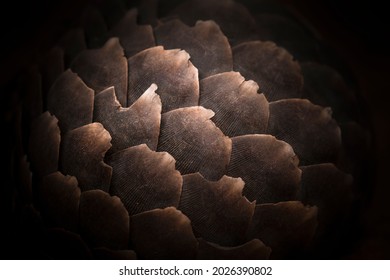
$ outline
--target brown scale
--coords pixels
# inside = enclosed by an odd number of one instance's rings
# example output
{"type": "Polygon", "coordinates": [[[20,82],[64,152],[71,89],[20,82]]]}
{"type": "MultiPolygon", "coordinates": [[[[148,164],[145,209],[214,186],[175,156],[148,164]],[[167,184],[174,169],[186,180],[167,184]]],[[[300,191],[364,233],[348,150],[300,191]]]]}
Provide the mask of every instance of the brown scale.
{"type": "Polygon", "coordinates": [[[81,192],[76,178],[72,176],[65,176],[60,172],[55,172],[44,177],[39,187],[39,194],[40,210],[43,216],[52,227],[59,227],[76,232],[78,231],[79,226],[78,221],[80,196],[81,192]]]}
{"type": "Polygon", "coordinates": [[[130,57],[143,50],[151,47],[155,46],[155,40],[153,34],[153,30],[151,26],[147,25],[137,25],[137,10],[133,9],[128,11],[125,15],[109,32],[109,36],[118,37],[121,45],[123,46],[126,56],[130,57]]]}
{"type": "Polygon", "coordinates": [[[57,118],[46,111],[34,120],[31,125],[31,132],[29,140],[28,155],[29,160],[32,164],[33,171],[36,172],[39,176],[43,176],[49,174],[58,170],[58,165],[59,155],[61,136],[57,118]]]}
{"type": "Polygon", "coordinates": [[[92,247],[106,247],[112,249],[123,250],[128,248],[129,236],[130,221],[128,213],[121,200],[117,197],[112,197],[108,194],[100,190],[92,190],[81,193],[79,212],[80,232],[81,236],[85,238],[92,247]]]}
{"type": "Polygon", "coordinates": [[[128,60],[129,70],[128,105],[130,105],[138,99],[149,87],[151,83],[155,83],[159,89],[159,93],[162,103],[162,111],[167,112],[182,107],[197,106],[199,99],[199,92],[198,71],[189,60],[191,58],[186,51],[176,49],[174,50],[165,50],[160,46],[147,49],[133,56],[128,60]]]}
{"type": "Polygon", "coordinates": [[[85,85],[83,81],[78,76],[69,69],[67,71],[63,72],[53,84],[47,96],[47,104],[48,110],[58,118],[60,128],[62,133],[66,133],[68,131],[91,123],[93,115],[94,91],[85,85]]]}
{"type": "Polygon", "coordinates": [[[206,178],[210,180],[218,180],[224,175],[229,161],[231,150],[231,140],[221,132],[210,119],[215,114],[210,110],[198,106],[185,108],[176,109],[162,115],[162,119],[160,135],[158,147],[158,151],[165,151],[171,154],[176,160],[176,168],[183,174],[199,172],[206,178]]]}
{"type": "Polygon", "coordinates": [[[191,61],[198,70],[200,79],[219,73],[233,70],[232,52],[228,41],[226,37],[221,31],[218,25],[213,21],[197,21],[194,27],[189,27],[179,20],[177,19],[162,23],[153,30],[156,37],[156,41],[157,45],[164,46],[165,49],[172,49],[179,48],[185,50],[189,53],[191,61]]]}
{"type": "Polygon", "coordinates": [[[285,142],[278,140],[273,136],[269,135],[256,134],[254,135],[245,135],[232,138],[233,147],[227,175],[234,177],[239,177],[243,179],[245,183],[243,194],[251,201],[256,200],[256,204],[291,200],[296,200],[299,189],[301,177],[301,171],[298,167],[298,159],[290,145],[285,142]]]}
{"type": "Polygon", "coordinates": [[[177,16],[187,24],[191,26],[195,24],[199,20],[214,20],[220,27],[222,31],[227,37],[231,45],[234,46],[244,41],[257,39],[256,26],[255,20],[245,6],[232,0],[213,1],[205,0],[190,0],[185,1],[170,12],[170,15],[177,16]]]}
{"type": "Polygon", "coordinates": [[[131,217],[131,240],[139,259],[194,259],[196,256],[198,243],[191,229],[191,221],[178,210],[172,207],[161,209],[155,209],[135,215],[131,217]]]}
{"type": "Polygon", "coordinates": [[[108,192],[110,185],[112,170],[112,168],[103,162],[104,155],[111,146],[110,142],[112,137],[109,134],[100,123],[93,123],[75,129],[68,132],[63,136],[63,140],[61,146],[61,163],[63,174],[72,175],[78,179],[79,185],[82,191],[94,189],[100,189],[108,192]]]}
{"type": "Polygon", "coordinates": [[[191,220],[191,224],[196,234],[206,240],[212,242],[225,246],[234,246],[242,244],[245,240],[245,233],[254,212],[255,202],[249,202],[246,198],[242,196],[242,191],[244,187],[244,181],[240,178],[234,178],[223,176],[219,181],[213,182],[207,180],[198,173],[183,175],[183,188],[180,200],[179,209],[191,220]]]}
{"type": "Polygon", "coordinates": [[[160,97],[156,92],[157,86],[153,83],[140,97],[137,101],[133,103],[130,107],[126,108],[121,107],[116,97],[114,87],[111,87],[97,94],[95,98],[94,115],[94,121],[101,123],[110,134],[112,138],[111,142],[112,146],[109,152],[111,154],[129,147],[145,143],[150,149],[155,150],[157,149],[161,118],[161,111],[162,107],[160,97]]]}
{"type": "Polygon", "coordinates": [[[254,80],[260,86],[260,91],[264,93],[268,101],[273,101],[286,98],[298,98],[302,96],[303,80],[300,66],[298,62],[293,60],[293,57],[285,49],[278,47],[275,43],[271,42],[252,41],[243,43],[233,48],[233,56],[234,70],[239,72],[248,79],[254,80]]]}
{"type": "Polygon", "coordinates": [[[170,206],[178,207],[182,186],[182,176],[175,168],[175,160],[172,156],[165,152],[155,152],[149,149],[144,143],[118,152],[109,157],[108,162],[113,168],[113,172],[110,193],[121,198],[130,215],[132,215],[157,208],[164,208],[170,206]]]}
{"type": "Polygon", "coordinates": [[[127,60],[124,55],[124,52],[119,42],[118,38],[111,38],[100,49],[91,49],[82,51],[72,62],[70,66],[73,72],[77,73],[84,82],[97,93],[111,86],[114,86],[118,100],[122,106],[127,106],[127,73],[128,69],[127,64],[127,60]]]}
{"type": "Polygon", "coordinates": [[[331,116],[332,113],[330,108],[326,108],[312,104],[311,102],[305,99],[289,99],[272,102],[270,104],[270,115],[268,129],[267,133],[271,134],[281,140],[285,141],[291,145],[299,158],[301,165],[304,165],[327,162],[336,162],[339,156],[341,145],[341,132],[337,123],[331,116]]]}
{"type": "Polygon", "coordinates": [[[316,206],[312,207],[304,206],[300,201],[289,201],[285,202],[279,202],[275,204],[261,204],[256,206],[254,214],[248,233],[248,238],[259,238],[268,246],[272,248],[271,258],[277,259],[284,258],[289,258],[289,254],[293,254],[305,250],[310,241],[313,237],[315,233],[317,225],[317,213],[318,209],[316,206]]]}
{"type": "Polygon", "coordinates": [[[212,119],[216,126],[221,129],[224,134],[231,137],[248,134],[256,134],[265,133],[267,128],[269,115],[268,103],[264,95],[257,92],[259,88],[255,82],[251,81],[247,81],[237,72],[226,72],[211,76],[200,81],[200,105],[206,108],[213,110],[215,114],[212,119]]]}

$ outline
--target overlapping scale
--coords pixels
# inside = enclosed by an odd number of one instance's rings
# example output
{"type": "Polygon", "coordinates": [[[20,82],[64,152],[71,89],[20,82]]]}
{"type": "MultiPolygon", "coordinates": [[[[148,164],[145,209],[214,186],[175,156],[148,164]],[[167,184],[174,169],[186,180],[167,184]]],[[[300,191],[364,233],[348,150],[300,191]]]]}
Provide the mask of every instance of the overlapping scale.
{"type": "Polygon", "coordinates": [[[161,129],[158,147],[158,151],[165,151],[171,154],[176,160],[176,168],[183,174],[199,172],[206,178],[210,180],[219,180],[226,172],[226,168],[229,161],[231,150],[231,140],[220,131],[210,119],[215,113],[202,107],[195,106],[186,108],[176,109],[162,115],[161,129]]]}
{"type": "Polygon", "coordinates": [[[128,73],[127,59],[125,58],[123,49],[119,43],[118,38],[111,38],[100,49],[89,49],[82,52],[72,61],[71,66],[72,71],[78,74],[88,87],[92,88],[95,92],[99,92],[111,86],[114,86],[117,97],[118,100],[123,107],[127,107],[127,95],[128,73]]]}
{"type": "Polygon", "coordinates": [[[90,123],[92,122],[94,101],[94,91],[86,86],[82,80],[78,76],[69,69],[62,73],[51,87],[47,97],[47,107],[49,111],[57,117],[59,121],[58,125],[60,126],[62,134],[68,131],[90,123]]]}
{"type": "Polygon", "coordinates": [[[157,208],[164,208],[170,206],[178,207],[182,185],[182,178],[179,172],[175,168],[175,159],[166,152],[155,152],[151,150],[144,144],[138,146],[132,147],[113,154],[108,161],[113,168],[113,172],[110,193],[121,198],[130,215],[132,215],[157,208]]]}
{"type": "Polygon", "coordinates": [[[111,146],[110,142],[111,138],[109,134],[100,123],[93,123],[75,129],[70,131],[64,135],[61,147],[61,165],[63,173],[69,175],[73,175],[78,179],[79,185],[82,191],[94,189],[100,189],[108,192],[110,185],[112,170],[112,168],[103,162],[104,155],[111,146]]]}
{"type": "Polygon", "coordinates": [[[243,43],[233,48],[233,56],[234,70],[239,72],[247,79],[253,80],[259,85],[260,89],[265,95],[268,101],[273,101],[286,98],[293,98],[301,96],[304,82],[299,63],[284,49],[279,47],[273,42],[252,41],[243,43]]]}
{"type": "Polygon", "coordinates": [[[271,248],[267,247],[263,242],[258,239],[253,239],[245,243],[245,244],[233,247],[225,247],[214,243],[208,242],[202,239],[198,239],[199,243],[199,247],[198,252],[197,259],[204,260],[257,260],[268,259],[271,252],[271,248]]]}
{"type": "Polygon", "coordinates": [[[57,118],[46,111],[34,120],[31,125],[31,130],[28,147],[28,152],[29,160],[32,164],[32,170],[42,177],[43,176],[49,174],[58,170],[58,165],[61,136],[57,118]]]}
{"type": "Polygon", "coordinates": [[[157,44],[162,46],[166,49],[173,49],[177,48],[185,50],[189,53],[191,61],[198,70],[200,79],[201,78],[207,77],[215,74],[232,70],[233,68],[232,52],[228,40],[214,21],[199,21],[192,27],[187,26],[181,21],[179,19],[168,21],[157,26],[154,30],[157,44]]]}
{"type": "Polygon", "coordinates": [[[198,243],[191,229],[191,221],[180,211],[173,207],[169,207],[164,209],[156,209],[138,214],[131,217],[131,240],[137,254],[140,259],[154,259],[158,260],[165,259],[194,259],[196,256],[198,243]]]}
{"type": "Polygon", "coordinates": [[[269,114],[268,103],[264,95],[257,92],[259,88],[255,82],[251,81],[247,81],[237,72],[227,72],[211,76],[200,81],[200,105],[206,108],[213,110],[215,114],[212,120],[216,125],[226,135],[231,137],[248,134],[256,134],[265,133],[268,125],[269,114]]]}
{"type": "Polygon", "coordinates": [[[109,36],[118,37],[121,45],[122,45],[125,51],[126,56],[129,57],[145,49],[155,46],[155,41],[152,27],[148,25],[137,25],[137,16],[138,14],[136,9],[130,9],[121,19],[109,32],[109,36]]]}
{"type": "Polygon", "coordinates": [[[337,123],[331,116],[332,113],[330,108],[325,108],[313,104],[309,101],[305,99],[290,99],[272,102],[269,104],[270,114],[268,129],[268,133],[273,135],[279,139],[287,142],[292,146],[300,161],[301,165],[306,165],[324,162],[335,162],[339,156],[341,145],[341,132],[337,123]]]}
{"type": "Polygon", "coordinates": [[[48,54],[41,75],[33,73],[31,90],[25,103],[27,120],[40,114],[45,106],[39,99],[48,92],[47,103],[48,110],[33,123],[29,147],[29,159],[41,182],[37,191],[43,217],[52,225],[81,232],[82,237],[93,250],[88,248],[77,234],[58,229],[48,231],[49,244],[58,245],[47,251],[60,259],[62,255],[72,256],[72,249],[84,258],[145,259],[261,259],[269,258],[282,258],[299,256],[313,237],[317,224],[317,205],[319,209],[320,233],[344,215],[351,199],[352,177],[340,171],[334,164],[321,162],[337,162],[338,168],[356,171],[354,153],[366,144],[365,134],[356,123],[346,123],[343,136],[348,142],[342,152],[340,131],[329,110],[312,104],[306,100],[290,99],[303,96],[322,106],[334,106],[339,121],[358,116],[358,111],[346,108],[350,102],[356,108],[356,100],[340,76],[330,67],[309,62],[301,64],[306,81],[304,87],[301,67],[293,58],[304,59],[317,54],[312,41],[273,1],[261,0],[254,4],[259,10],[255,20],[244,6],[231,0],[187,0],[173,11],[181,20],[169,18],[157,21],[157,13],[163,11],[164,5],[172,6],[181,1],[152,1],[141,1],[141,17],[137,17],[137,10],[131,10],[119,21],[124,12],[122,3],[117,10],[114,3],[98,3],[102,11],[89,9],[83,20],[86,40],[82,29],[73,30],[48,54]],[[270,42],[250,41],[270,39],[294,52],[294,58],[285,50],[270,42]],[[140,25],[136,22],[149,22],[155,26],[154,33],[151,26],[140,25]],[[63,137],[59,156],[61,133],[63,137]],[[62,71],[69,65],[72,70],[62,71]],[[355,136],[363,138],[351,141],[355,136]]]}
{"type": "Polygon", "coordinates": [[[80,194],[81,192],[78,186],[78,183],[76,178],[72,176],[65,176],[60,172],[55,172],[43,177],[43,178],[39,188],[39,200],[40,210],[44,218],[47,220],[48,224],[54,227],[59,227],[76,232],[78,231],[78,224],[79,208],[80,194]]]}
{"type": "Polygon", "coordinates": [[[241,4],[231,0],[212,1],[206,0],[189,0],[184,2],[172,11],[170,14],[179,17],[184,22],[189,25],[194,25],[197,20],[214,20],[220,27],[224,34],[228,37],[229,41],[232,46],[236,45],[244,41],[253,40],[257,38],[255,21],[249,11],[241,4]]]}
{"type": "Polygon", "coordinates": [[[255,134],[257,135],[250,135],[240,136],[232,138],[232,152],[227,174],[229,176],[242,178],[245,183],[243,194],[251,201],[256,200],[257,203],[265,203],[292,200],[296,199],[299,189],[301,177],[301,171],[298,167],[298,159],[290,145],[285,142],[278,140],[273,136],[269,135],[255,134]]]}
{"type": "Polygon", "coordinates": [[[158,88],[158,92],[162,101],[162,111],[167,112],[174,109],[198,105],[199,97],[199,92],[198,71],[189,60],[190,58],[186,51],[176,49],[172,50],[165,50],[160,46],[147,49],[133,56],[128,60],[129,72],[128,105],[130,105],[138,99],[147,88],[153,83],[157,84],[158,88]]]}
{"type": "Polygon", "coordinates": [[[94,115],[94,121],[102,124],[112,137],[110,153],[114,153],[129,147],[145,143],[150,149],[155,150],[157,149],[161,118],[161,111],[162,107],[160,98],[156,93],[157,86],[153,83],[137,101],[127,108],[123,108],[116,99],[115,90],[113,86],[97,94],[95,98],[94,115]]]}
{"type": "Polygon", "coordinates": [[[104,247],[117,250],[123,250],[128,248],[129,236],[130,221],[128,213],[126,209],[119,198],[114,196],[112,197],[108,194],[100,190],[91,190],[81,193],[80,200],[79,214],[80,220],[80,234],[94,247],[104,247]]]}
{"type": "Polygon", "coordinates": [[[257,238],[261,240],[268,246],[272,248],[271,258],[277,259],[282,258],[288,258],[289,254],[294,255],[299,255],[298,253],[304,251],[312,239],[314,235],[317,225],[317,212],[318,210],[316,206],[312,207],[304,206],[300,201],[289,201],[273,204],[261,204],[256,206],[254,214],[248,233],[248,238],[257,238]]]}
{"type": "Polygon", "coordinates": [[[244,187],[244,181],[240,178],[234,178],[223,176],[219,181],[213,182],[207,180],[198,173],[183,175],[183,188],[179,208],[190,220],[195,234],[208,241],[216,243],[225,246],[234,246],[239,245],[245,242],[245,234],[253,214],[255,202],[249,202],[246,198],[242,196],[242,191],[244,187]]]}

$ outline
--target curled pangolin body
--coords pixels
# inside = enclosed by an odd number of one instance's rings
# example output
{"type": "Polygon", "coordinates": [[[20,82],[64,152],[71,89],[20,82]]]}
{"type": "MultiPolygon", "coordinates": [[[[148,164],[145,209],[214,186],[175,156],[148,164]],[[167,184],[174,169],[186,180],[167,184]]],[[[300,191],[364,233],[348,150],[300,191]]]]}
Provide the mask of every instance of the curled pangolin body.
{"type": "MultiPolygon", "coordinates": [[[[291,258],[317,249],[316,242],[325,236],[329,225],[343,217],[353,196],[353,176],[359,165],[350,158],[340,123],[360,128],[354,118],[354,108],[348,111],[353,95],[341,76],[333,69],[316,62],[315,40],[276,5],[260,0],[261,12],[251,15],[244,4],[230,0],[212,1],[188,0],[168,9],[168,1],[146,1],[137,9],[125,10],[123,5],[106,4],[112,9],[89,8],[85,13],[83,29],[70,30],[55,48],[59,63],[51,59],[52,69],[61,68],[45,93],[31,89],[29,99],[41,101],[41,111],[31,106],[32,121],[28,143],[28,160],[39,187],[34,189],[34,204],[48,227],[51,235],[74,242],[86,256],[95,258],[190,259],[291,258]],[[165,11],[166,17],[159,19],[154,11],[165,11]],[[290,28],[296,36],[284,31],[283,26],[290,28]]],[[[359,133],[364,130],[352,129],[347,133],[359,133]]]]}

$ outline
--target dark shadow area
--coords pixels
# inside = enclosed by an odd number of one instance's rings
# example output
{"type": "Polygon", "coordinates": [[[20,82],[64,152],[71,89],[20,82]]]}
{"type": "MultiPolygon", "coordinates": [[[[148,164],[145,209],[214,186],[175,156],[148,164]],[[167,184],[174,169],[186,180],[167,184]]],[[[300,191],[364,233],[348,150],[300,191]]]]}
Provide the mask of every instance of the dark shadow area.
{"type": "Polygon", "coordinates": [[[348,67],[355,77],[367,115],[372,127],[373,154],[371,158],[374,169],[373,177],[366,183],[367,193],[371,198],[366,201],[359,222],[362,226],[361,238],[345,257],[355,259],[390,259],[390,209],[387,201],[390,194],[388,175],[390,148],[389,150],[390,136],[389,131],[390,113],[388,109],[389,93],[388,79],[389,75],[388,66],[390,62],[389,50],[390,42],[387,37],[389,22],[389,18],[384,3],[380,1],[359,2],[346,0],[336,1],[292,1],[284,0],[286,4],[293,8],[318,30],[324,41],[331,46],[348,67]]]}

